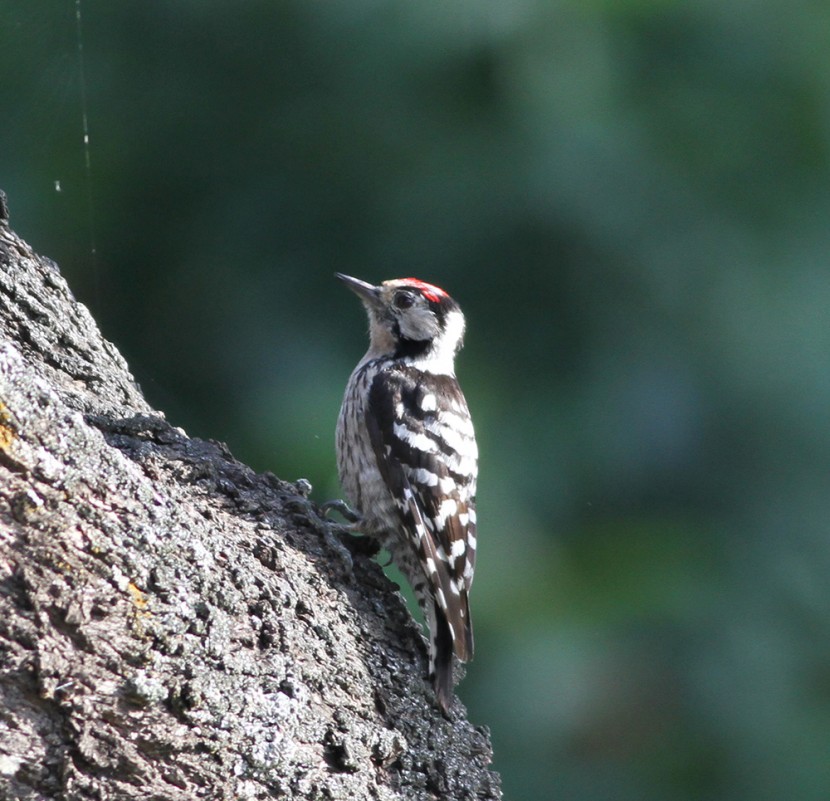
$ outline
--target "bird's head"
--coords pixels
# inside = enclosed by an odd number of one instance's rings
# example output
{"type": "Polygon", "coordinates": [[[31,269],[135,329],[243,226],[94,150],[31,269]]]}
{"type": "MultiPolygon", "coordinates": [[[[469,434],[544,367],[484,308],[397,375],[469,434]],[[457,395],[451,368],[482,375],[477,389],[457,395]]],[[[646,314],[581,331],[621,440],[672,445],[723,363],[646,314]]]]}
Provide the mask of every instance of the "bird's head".
{"type": "Polygon", "coordinates": [[[462,343],[465,324],[463,315],[457,303],[443,289],[415,278],[393,279],[376,286],[337,272],[337,277],[358,295],[367,311],[370,327],[370,348],[368,356],[397,358],[418,364],[436,373],[454,374],[454,358],[462,343]]]}

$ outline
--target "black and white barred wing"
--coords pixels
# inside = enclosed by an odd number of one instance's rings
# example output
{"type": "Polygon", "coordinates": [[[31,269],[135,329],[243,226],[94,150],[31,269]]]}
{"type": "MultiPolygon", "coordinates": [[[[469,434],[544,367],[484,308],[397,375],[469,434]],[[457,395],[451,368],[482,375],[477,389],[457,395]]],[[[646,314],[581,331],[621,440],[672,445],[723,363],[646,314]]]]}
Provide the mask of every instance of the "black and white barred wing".
{"type": "Polygon", "coordinates": [[[468,595],[473,579],[476,543],[475,498],[477,470],[477,447],[465,400],[455,379],[445,375],[429,375],[425,381],[424,373],[396,368],[377,374],[370,389],[367,419],[370,436],[380,469],[396,501],[413,549],[437,604],[444,613],[450,628],[455,653],[462,661],[472,658],[473,640],[468,595]]]}

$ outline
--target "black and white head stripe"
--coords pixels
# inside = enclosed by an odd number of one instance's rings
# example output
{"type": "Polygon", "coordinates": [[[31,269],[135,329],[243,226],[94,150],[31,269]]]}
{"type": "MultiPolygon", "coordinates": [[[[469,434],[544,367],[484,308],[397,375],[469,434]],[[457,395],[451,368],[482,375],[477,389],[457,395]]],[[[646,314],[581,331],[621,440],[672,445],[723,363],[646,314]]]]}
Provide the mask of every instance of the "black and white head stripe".
{"type": "Polygon", "coordinates": [[[454,358],[462,344],[465,325],[464,317],[457,303],[443,290],[420,280],[409,278],[384,282],[380,289],[381,309],[391,325],[394,339],[394,358],[407,360],[411,363],[418,362],[422,370],[453,375],[454,369],[454,358]]]}

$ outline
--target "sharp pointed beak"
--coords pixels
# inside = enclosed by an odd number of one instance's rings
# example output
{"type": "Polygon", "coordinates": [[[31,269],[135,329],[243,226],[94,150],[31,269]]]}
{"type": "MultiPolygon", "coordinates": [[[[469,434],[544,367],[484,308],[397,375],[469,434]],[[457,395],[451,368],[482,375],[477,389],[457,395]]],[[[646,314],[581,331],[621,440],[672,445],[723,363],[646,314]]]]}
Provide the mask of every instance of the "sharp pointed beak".
{"type": "Polygon", "coordinates": [[[372,303],[376,303],[378,299],[378,288],[368,283],[356,278],[340,273],[334,275],[363,300],[372,303]]]}

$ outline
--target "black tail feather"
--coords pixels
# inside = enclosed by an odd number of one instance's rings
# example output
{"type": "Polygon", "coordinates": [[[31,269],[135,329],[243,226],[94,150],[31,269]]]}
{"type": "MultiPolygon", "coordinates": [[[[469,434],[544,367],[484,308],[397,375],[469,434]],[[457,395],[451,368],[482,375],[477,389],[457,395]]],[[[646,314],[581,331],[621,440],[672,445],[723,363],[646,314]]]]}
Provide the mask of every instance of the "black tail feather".
{"type": "Polygon", "coordinates": [[[443,612],[436,603],[435,610],[436,628],[435,641],[434,673],[432,677],[434,689],[438,702],[443,712],[447,714],[452,701],[453,683],[453,657],[454,647],[449,625],[443,612]]]}
{"type": "Polygon", "coordinates": [[[470,614],[468,596],[464,592],[463,603],[463,607],[465,611],[464,644],[464,652],[463,656],[459,654],[459,658],[463,661],[469,661],[473,658],[474,650],[474,642],[472,620],[470,614]]]}

